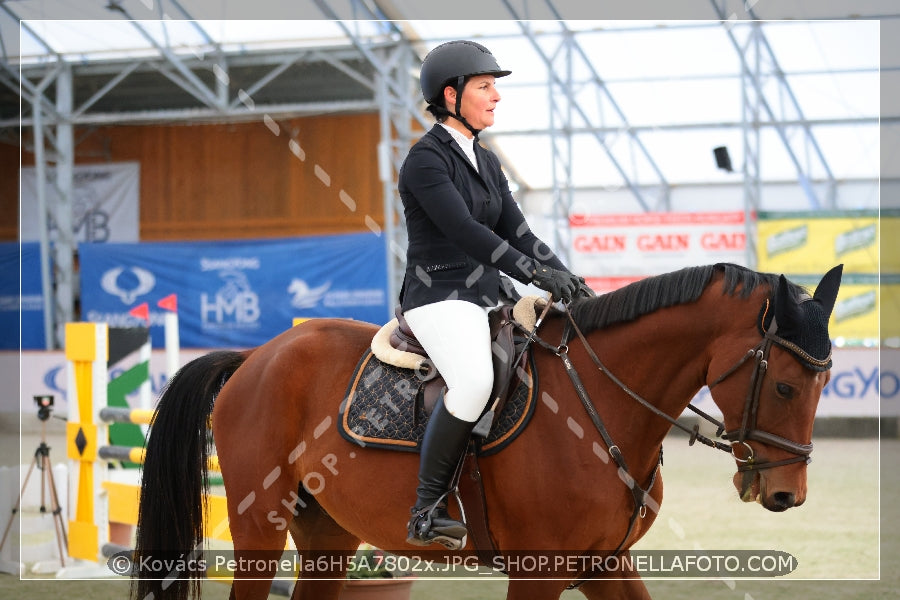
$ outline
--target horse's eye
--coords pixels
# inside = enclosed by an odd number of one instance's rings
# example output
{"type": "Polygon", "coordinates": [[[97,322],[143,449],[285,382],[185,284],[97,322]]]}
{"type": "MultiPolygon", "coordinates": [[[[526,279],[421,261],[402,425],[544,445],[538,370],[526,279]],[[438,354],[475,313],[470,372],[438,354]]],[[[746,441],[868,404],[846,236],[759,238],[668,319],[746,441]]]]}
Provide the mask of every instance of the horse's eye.
{"type": "Polygon", "coordinates": [[[784,383],[778,382],[780,383],[776,383],[776,391],[779,396],[785,399],[791,399],[794,394],[794,389],[791,385],[784,383]]]}

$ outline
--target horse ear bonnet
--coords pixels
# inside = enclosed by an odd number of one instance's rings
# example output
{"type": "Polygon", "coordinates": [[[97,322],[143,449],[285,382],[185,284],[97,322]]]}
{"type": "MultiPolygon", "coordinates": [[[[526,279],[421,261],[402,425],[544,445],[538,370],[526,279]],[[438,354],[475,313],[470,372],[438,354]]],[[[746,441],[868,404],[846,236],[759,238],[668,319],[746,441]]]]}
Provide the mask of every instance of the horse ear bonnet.
{"type": "Polygon", "coordinates": [[[822,278],[813,296],[801,298],[799,302],[794,301],[790,295],[786,278],[782,274],[773,302],[775,311],[768,311],[761,324],[764,331],[778,343],[793,353],[804,366],[816,371],[825,371],[832,367],[831,352],[832,348],[828,328],[828,323],[839,290],[843,265],[838,265],[832,269],[822,278]],[[771,331],[772,316],[776,324],[775,330],[771,331]]]}

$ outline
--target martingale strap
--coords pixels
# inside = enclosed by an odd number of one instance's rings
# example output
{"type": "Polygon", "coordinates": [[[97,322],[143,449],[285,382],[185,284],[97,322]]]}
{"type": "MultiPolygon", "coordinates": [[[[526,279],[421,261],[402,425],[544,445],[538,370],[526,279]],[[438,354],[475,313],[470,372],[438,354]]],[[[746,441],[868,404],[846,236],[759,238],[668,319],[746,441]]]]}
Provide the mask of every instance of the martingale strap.
{"type": "MultiPolygon", "coordinates": [[[[537,343],[549,349],[560,357],[576,392],[591,421],[603,440],[606,447],[619,469],[620,477],[628,486],[632,494],[634,508],[630,516],[628,528],[622,539],[610,556],[616,556],[620,554],[633,531],[638,518],[646,516],[649,492],[655,484],[659,471],[658,466],[652,472],[646,488],[640,487],[629,471],[625,459],[618,446],[613,440],[595,407],[582,381],[569,357],[567,344],[573,330],[577,333],[589,354],[599,363],[595,355],[580,331],[566,308],[566,312],[571,322],[566,324],[560,345],[554,348],[541,340],[537,343]]],[[[575,589],[596,575],[596,572],[589,571],[569,585],[566,589],[575,589]]],[[[662,451],[657,464],[662,464],[662,451]]],[[[609,375],[612,375],[599,364],[600,368],[609,375]]],[[[628,391],[623,384],[618,384],[628,391]]]]}
{"type": "MultiPolygon", "coordinates": [[[[602,365],[573,320],[567,306],[566,313],[569,318],[563,333],[563,337],[560,345],[555,352],[561,359],[576,392],[591,421],[603,440],[608,452],[619,468],[623,481],[627,482],[632,495],[634,508],[630,518],[628,528],[623,538],[611,555],[615,556],[619,554],[630,536],[639,517],[643,518],[646,514],[646,499],[656,480],[658,469],[654,469],[649,483],[646,489],[641,488],[629,471],[626,461],[619,448],[612,438],[595,407],[575,367],[569,358],[567,344],[573,330],[576,332],[587,350],[606,374],[611,375],[602,365]]],[[[618,383],[624,390],[624,384],[618,383]]]]}

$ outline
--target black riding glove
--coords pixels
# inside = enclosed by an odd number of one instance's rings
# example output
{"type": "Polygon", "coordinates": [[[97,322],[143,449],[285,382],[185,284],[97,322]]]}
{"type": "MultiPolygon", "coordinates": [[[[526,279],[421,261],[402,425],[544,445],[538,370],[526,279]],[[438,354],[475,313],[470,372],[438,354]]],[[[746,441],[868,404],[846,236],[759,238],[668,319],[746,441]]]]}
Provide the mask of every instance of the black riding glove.
{"type": "Polygon", "coordinates": [[[581,283],[577,277],[567,271],[559,270],[544,265],[536,264],[535,270],[532,274],[532,283],[539,288],[549,292],[554,299],[567,303],[572,300],[573,295],[579,288],[581,283]]]}
{"type": "Polygon", "coordinates": [[[579,284],[578,288],[574,296],[575,299],[584,298],[589,298],[596,297],[594,290],[587,285],[583,277],[577,277],[579,284]]]}

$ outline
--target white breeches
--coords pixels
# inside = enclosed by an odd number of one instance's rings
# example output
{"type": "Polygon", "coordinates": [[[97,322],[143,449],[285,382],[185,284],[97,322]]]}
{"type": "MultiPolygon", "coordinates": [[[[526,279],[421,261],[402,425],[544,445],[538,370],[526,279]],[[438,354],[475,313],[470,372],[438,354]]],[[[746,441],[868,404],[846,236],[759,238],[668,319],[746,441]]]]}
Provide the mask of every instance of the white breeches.
{"type": "Polygon", "coordinates": [[[475,423],[489,400],[493,384],[493,374],[490,333],[487,314],[489,309],[464,300],[447,300],[415,308],[404,313],[406,321],[446,382],[448,390],[444,397],[445,408],[456,418],[475,423]]]}

